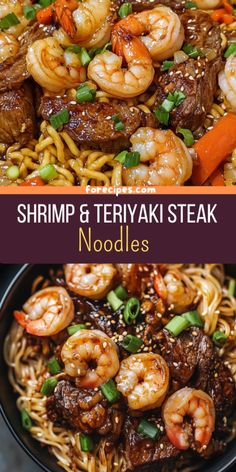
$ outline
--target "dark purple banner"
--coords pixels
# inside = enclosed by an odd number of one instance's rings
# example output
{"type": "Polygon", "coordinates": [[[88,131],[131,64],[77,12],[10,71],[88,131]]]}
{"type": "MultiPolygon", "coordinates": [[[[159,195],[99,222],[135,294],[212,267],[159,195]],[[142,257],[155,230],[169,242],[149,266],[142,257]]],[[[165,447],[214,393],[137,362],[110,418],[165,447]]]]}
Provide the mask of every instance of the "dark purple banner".
{"type": "Polygon", "coordinates": [[[213,262],[236,263],[235,238],[235,195],[155,195],[151,196],[127,195],[117,197],[113,195],[96,196],[84,195],[0,195],[1,242],[0,247],[0,263],[27,263],[94,262],[163,262],[168,263],[189,262],[213,262]]]}

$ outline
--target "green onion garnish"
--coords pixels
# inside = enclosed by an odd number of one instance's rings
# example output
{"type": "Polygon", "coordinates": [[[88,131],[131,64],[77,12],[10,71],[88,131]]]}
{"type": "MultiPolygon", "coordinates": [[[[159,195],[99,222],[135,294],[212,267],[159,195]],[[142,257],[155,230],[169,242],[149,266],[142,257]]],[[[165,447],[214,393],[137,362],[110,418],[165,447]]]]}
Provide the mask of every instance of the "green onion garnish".
{"type": "Polygon", "coordinates": [[[6,172],[6,176],[10,179],[12,180],[16,180],[19,176],[20,174],[20,170],[18,166],[14,165],[13,165],[9,167],[6,172]]]}
{"type": "Polygon", "coordinates": [[[203,56],[203,53],[201,49],[197,47],[192,45],[193,44],[185,44],[182,49],[188,56],[192,58],[196,58],[200,56],[203,56]]]}
{"type": "Polygon", "coordinates": [[[65,108],[59,112],[55,114],[53,114],[50,118],[50,122],[54,129],[58,129],[59,128],[65,124],[69,122],[70,117],[69,115],[69,111],[65,108]]]}
{"type": "Polygon", "coordinates": [[[123,301],[118,298],[115,292],[116,291],[110,291],[107,295],[107,300],[110,305],[114,311],[116,311],[123,306],[123,301]]]}
{"type": "Polygon", "coordinates": [[[92,102],[95,100],[96,96],[96,91],[93,87],[92,89],[88,84],[84,84],[80,85],[76,92],[76,99],[79,103],[92,102]]]}
{"type": "Polygon", "coordinates": [[[133,297],[128,300],[124,309],[124,313],[123,314],[126,324],[130,325],[135,321],[139,314],[140,310],[140,303],[138,299],[134,297],[133,297]]]}
{"type": "Polygon", "coordinates": [[[94,443],[92,439],[89,435],[81,434],[80,435],[80,442],[81,450],[84,452],[92,452],[94,449],[95,448],[94,443]]]}
{"type": "Polygon", "coordinates": [[[189,311],[187,312],[182,314],[181,316],[187,320],[191,326],[203,327],[203,323],[197,311],[189,311]]]}
{"type": "Polygon", "coordinates": [[[140,153],[138,152],[127,152],[124,163],[124,167],[129,168],[138,166],[140,162],[140,153]]]}
{"type": "Polygon", "coordinates": [[[61,372],[61,368],[59,363],[57,359],[54,357],[49,360],[47,366],[48,364],[48,369],[50,373],[50,374],[55,375],[59,374],[61,372]]]}
{"type": "Polygon", "coordinates": [[[173,93],[169,93],[167,97],[167,100],[172,101],[176,107],[180,106],[180,104],[184,101],[186,97],[184,93],[180,91],[176,91],[173,93]]]}
{"type": "Polygon", "coordinates": [[[131,353],[137,353],[141,347],[143,343],[143,341],[139,338],[135,336],[129,334],[123,339],[122,346],[125,350],[131,353]]]}
{"type": "Polygon", "coordinates": [[[119,114],[115,114],[111,116],[111,118],[115,123],[119,123],[121,121],[120,118],[119,114]]]}
{"type": "Polygon", "coordinates": [[[212,339],[215,345],[219,347],[223,347],[227,341],[227,337],[223,332],[219,331],[215,331],[212,337],[212,339]]]}
{"type": "Polygon", "coordinates": [[[95,57],[98,54],[103,54],[105,51],[113,49],[112,48],[112,43],[110,42],[108,43],[104,46],[100,48],[98,47],[91,48],[88,52],[91,58],[91,59],[95,57]]]}
{"type": "Polygon", "coordinates": [[[172,111],[175,106],[175,105],[174,101],[173,101],[166,99],[165,99],[162,104],[161,106],[163,110],[164,109],[167,113],[168,111],[168,113],[172,111]]]}
{"type": "Polygon", "coordinates": [[[83,329],[87,329],[87,326],[84,324],[74,324],[76,325],[72,325],[67,328],[67,331],[70,336],[71,336],[77,332],[83,329]]]}
{"type": "Polygon", "coordinates": [[[39,0],[39,4],[43,7],[47,7],[51,5],[54,1],[55,0],[39,0]]]}
{"type": "Polygon", "coordinates": [[[117,131],[121,131],[125,129],[125,127],[124,122],[123,124],[120,120],[120,122],[115,124],[115,128],[117,131]]]}
{"type": "Polygon", "coordinates": [[[19,19],[17,17],[14,13],[10,13],[4,17],[0,20],[0,29],[4,30],[9,28],[20,23],[19,19]]]}
{"type": "Polygon", "coordinates": [[[32,6],[26,6],[23,8],[23,12],[26,19],[30,20],[34,19],[36,15],[36,11],[34,7],[32,6]]]}
{"type": "Polygon", "coordinates": [[[55,387],[56,388],[58,381],[55,377],[50,377],[52,378],[48,378],[43,384],[41,388],[41,393],[46,396],[50,396],[54,391],[55,387]]]}
{"type": "Polygon", "coordinates": [[[83,67],[84,66],[85,66],[89,64],[91,60],[91,58],[86,49],[83,47],[82,49],[81,47],[80,56],[80,61],[83,67]]]}
{"type": "Polygon", "coordinates": [[[154,108],[154,113],[160,123],[166,126],[168,126],[170,116],[169,113],[160,106],[159,108],[155,109],[154,108]]]}
{"type": "Polygon", "coordinates": [[[21,420],[23,428],[27,430],[30,430],[32,427],[33,426],[32,421],[26,409],[22,409],[20,413],[21,413],[21,420]]]}
{"type": "Polygon", "coordinates": [[[47,164],[39,170],[39,174],[41,178],[45,181],[50,181],[54,179],[58,176],[58,174],[56,170],[54,165],[52,164],[47,164]]]}
{"type": "Polygon", "coordinates": [[[198,8],[196,3],[191,1],[187,1],[185,4],[185,7],[188,9],[196,9],[198,8]]]}
{"type": "Polygon", "coordinates": [[[174,66],[175,62],[173,61],[172,61],[167,60],[163,61],[161,68],[161,69],[163,72],[168,70],[172,67],[174,66]]]}
{"type": "Polygon", "coordinates": [[[235,292],[236,285],[236,281],[235,279],[231,279],[229,283],[228,292],[230,296],[234,296],[235,292]]]}
{"type": "Polygon", "coordinates": [[[100,388],[103,394],[110,403],[114,403],[118,401],[120,397],[120,395],[117,389],[115,382],[111,379],[109,381],[102,385],[101,386],[100,388]]]}
{"type": "Polygon", "coordinates": [[[165,325],[165,329],[167,329],[173,336],[177,336],[184,330],[190,326],[190,324],[188,320],[181,316],[175,316],[175,317],[171,319],[167,325],[165,325]]]}
{"type": "Polygon", "coordinates": [[[124,300],[128,297],[128,294],[125,288],[121,285],[119,285],[114,291],[116,295],[119,299],[124,300]]]}
{"type": "Polygon", "coordinates": [[[183,138],[184,142],[187,147],[191,147],[194,144],[195,140],[191,131],[191,130],[183,128],[178,127],[176,131],[183,136],[183,138]]]}
{"type": "Polygon", "coordinates": [[[77,44],[75,44],[68,46],[65,50],[65,52],[73,53],[78,54],[81,52],[81,46],[77,44]]]}
{"type": "Polygon", "coordinates": [[[124,165],[125,159],[128,153],[128,151],[123,151],[121,152],[113,159],[118,161],[123,165],[124,165]]]}
{"type": "Polygon", "coordinates": [[[138,429],[137,428],[138,433],[145,437],[146,437],[150,438],[154,440],[159,436],[160,432],[159,428],[157,427],[155,423],[150,422],[143,419],[139,424],[138,429]]]}
{"type": "Polygon", "coordinates": [[[132,12],[132,4],[130,3],[123,3],[120,8],[118,13],[121,19],[122,18],[123,18],[131,14],[132,12]]]}
{"type": "Polygon", "coordinates": [[[224,54],[224,57],[227,58],[231,55],[235,56],[236,54],[236,44],[231,44],[226,50],[224,54]]]}

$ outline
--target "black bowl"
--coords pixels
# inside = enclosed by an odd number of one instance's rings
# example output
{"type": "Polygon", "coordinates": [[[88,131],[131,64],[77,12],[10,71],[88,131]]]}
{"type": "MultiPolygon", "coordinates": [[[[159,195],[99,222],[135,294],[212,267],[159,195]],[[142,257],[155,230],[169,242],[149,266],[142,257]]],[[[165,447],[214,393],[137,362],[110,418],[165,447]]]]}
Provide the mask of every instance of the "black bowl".
{"type": "MultiPolygon", "coordinates": [[[[12,320],[12,313],[14,309],[19,309],[30,294],[30,288],[33,280],[38,274],[47,275],[49,266],[45,265],[26,265],[22,266],[2,266],[0,293],[1,298],[0,307],[0,363],[1,377],[0,400],[0,408],[3,418],[17,441],[25,451],[41,468],[47,472],[62,472],[62,470],[57,464],[55,459],[48,451],[47,447],[42,447],[40,443],[33,439],[30,434],[22,428],[19,412],[16,406],[16,397],[8,380],[7,369],[3,355],[3,348],[4,340],[9,330],[12,320]]],[[[201,469],[202,472],[225,472],[231,468],[235,470],[233,466],[236,462],[236,439],[228,445],[225,454],[207,462],[201,469]]],[[[236,275],[236,265],[230,265],[226,267],[228,273],[236,275]]]]}

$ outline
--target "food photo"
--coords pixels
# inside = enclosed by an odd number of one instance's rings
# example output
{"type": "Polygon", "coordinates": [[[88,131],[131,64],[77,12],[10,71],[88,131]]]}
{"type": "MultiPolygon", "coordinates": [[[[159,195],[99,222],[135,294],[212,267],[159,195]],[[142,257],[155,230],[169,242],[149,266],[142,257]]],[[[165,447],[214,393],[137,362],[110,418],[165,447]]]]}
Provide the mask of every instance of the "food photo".
{"type": "Polygon", "coordinates": [[[236,380],[236,309],[235,288],[236,265],[205,264],[79,264],[6,266],[1,289],[0,336],[1,350],[0,354],[1,374],[0,404],[3,417],[15,438],[32,459],[47,472],[173,472],[221,472],[234,469],[236,460],[235,384],[236,380]]]}
{"type": "Polygon", "coordinates": [[[0,0],[0,186],[7,186],[147,186],[176,186],[191,185],[230,186],[236,184],[236,10],[233,0],[132,0],[128,2],[105,0],[41,0],[37,2],[29,0],[0,0]]]}

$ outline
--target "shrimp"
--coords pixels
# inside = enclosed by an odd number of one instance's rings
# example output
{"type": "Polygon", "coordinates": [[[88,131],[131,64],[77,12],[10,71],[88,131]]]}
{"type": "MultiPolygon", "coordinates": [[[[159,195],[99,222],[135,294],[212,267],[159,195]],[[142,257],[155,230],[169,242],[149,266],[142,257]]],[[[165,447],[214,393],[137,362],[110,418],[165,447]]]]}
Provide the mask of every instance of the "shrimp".
{"type": "Polygon", "coordinates": [[[120,369],[116,378],[117,388],[127,399],[129,407],[133,410],[147,410],[156,408],[161,406],[166,396],[169,384],[169,369],[164,359],[160,355],[152,353],[142,353],[129,356],[121,362],[120,369]]]}
{"type": "Polygon", "coordinates": [[[65,365],[65,370],[68,375],[76,378],[76,385],[84,388],[96,388],[115,376],[119,369],[119,359],[116,345],[106,334],[99,330],[91,330],[83,329],[68,338],[62,348],[61,355],[62,360],[65,365]]]}
{"type": "Polygon", "coordinates": [[[182,141],[170,130],[162,130],[145,127],[138,129],[130,138],[132,145],[132,151],[139,151],[141,164],[135,167],[123,169],[123,180],[125,185],[132,186],[140,185],[144,186],[151,185],[183,185],[190,177],[192,173],[192,159],[188,150],[182,141]]]}
{"type": "Polygon", "coordinates": [[[112,285],[113,280],[117,272],[116,268],[111,264],[65,264],[64,269],[66,282],[70,290],[71,290],[81,296],[84,296],[93,299],[99,299],[104,297],[110,289],[112,285]]]}
{"type": "Polygon", "coordinates": [[[56,38],[48,37],[48,38],[37,40],[30,46],[26,57],[27,69],[37,83],[46,89],[51,92],[58,93],[65,89],[73,88],[77,86],[86,79],[86,73],[85,68],[81,66],[80,60],[77,54],[63,50],[56,38]]]}
{"type": "Polygon", "coordinates": [[[196,0],[195,2],[198,8],[205,10],[211,10],[217,8],[222,5],[222,0],[196,0]]]}
{"type": "Polygon", "coordinates": [[[111,27],[108,19],[111,7],[111,0],[86,0],[78,4],[77,0],[56,0],[53,4],[38,12],[37,19],[42,23],[49,23],[54,17],[62,27],[67,36],[75,43],[79,43],[86,47],[92,47],[91,42],[98,33],[104,36],[107,31],[111,32],[111,27]]]}
{"type": "Polygon", "coordinates": [[[28,24],[29,22],[24,15],[24,11],[23,10],[25,6],[30,6],[32,2],[30,1],[32,0],[0,0],[0,20],[2,19],[9,14],[14,13],[18,19],[19,23],[8,28],[7,32],[17,38],[24,30],[28,24]]]}
{"type": "Polygon", "coordinates": [[[4,62],[4,61],[10,57],[14,57],[17,53],[19,49],[19,43],[16,38],[12,35],[8,34],[4,32],[0,32],[0,63],[4,62]]]}
{"type": "Polygon", "coordinates": [[[173,306],[174,313],[181,314],[186,311],[196,302],[197,292],[189,277],[179,271],[177,269],[173,270],[170,270],[163,276],[159,273],[155,276],[154,287],[159,296],[166,301],[169,306],[173,306]]]}
{"type": "Polygon", "coordinates": [[[154,70],[151,57],[148,51],[139,39],[134,37],[130,38],[127,35],[127,39],[122,38],[122,53],[127,63],[127,69],[122,68],[122,58],[112,52],[107,51],[102,54],[96,55],[95,57],[90,63],[88,67],[88,77],[98,84],[102,90],[118,98],[130,98],[142,94],[149,86],[152,82],[154,77],[154,70]]]}
{"type": "Polygon", "coordinates": [[[119,41],[119,38],[128,33],[139,37],[150,53],[153,60],[157,61],[161,61],[173,56],[174,52],[181,49],[184,39],[184,30],[178,15],[169,8],[164,6],[157,6],[151,10],[147,10],[136,14],[129,15],[120,21],[114,26],[112,34],[112,43],[119,41]]]}
{"type": "Polygon", "coordinates": [[[230,105],[232,111],[236,112],[236,57],[232,55],[226,60],[226,62],[224,70],[219,73],[218,79],[219,85],[226,98],[230,105]]]}
{"type": "Polygon", "coordinates": [[[165,403],[163,409],[163,416],[167,435],[172,444],[177,448],[181,450],[185,450],[192,447],[199,451],[206,448],[210,440],[215,427],[215,410],[213,401],[210,396],[203,391],[187,387],[184,387],[170,396],[165,403]],[[193,422],[192,426],[194,430],[194,437],[191,437],[189,424],[184,422],[184,417],[186,416],[192,418],[193,422]]]}
{"type": "Polygon", "coordinates": [[[67,291],[62,287],[53,286],[41,290],[32,295],[23,306],[23,311],[15,311],[14,316],[21,326],[29,333],[36,336],[51,336],[56,334],[66,328],[74,319],[74,305],[67,291]]]}

